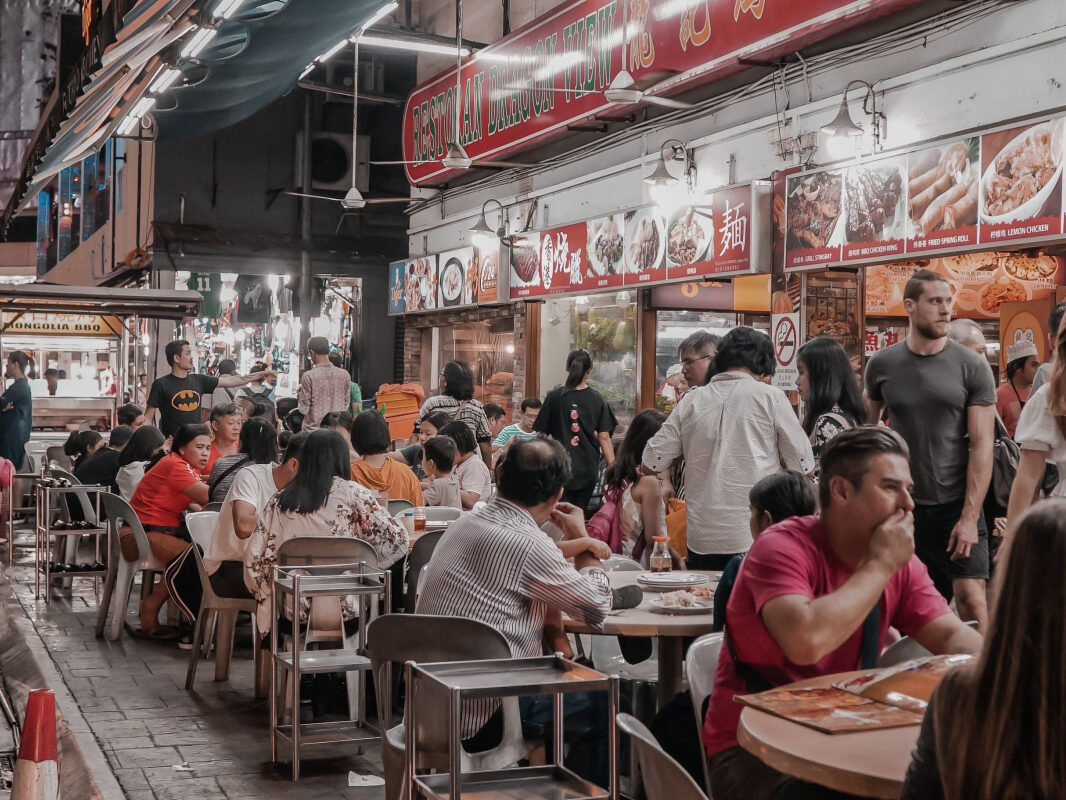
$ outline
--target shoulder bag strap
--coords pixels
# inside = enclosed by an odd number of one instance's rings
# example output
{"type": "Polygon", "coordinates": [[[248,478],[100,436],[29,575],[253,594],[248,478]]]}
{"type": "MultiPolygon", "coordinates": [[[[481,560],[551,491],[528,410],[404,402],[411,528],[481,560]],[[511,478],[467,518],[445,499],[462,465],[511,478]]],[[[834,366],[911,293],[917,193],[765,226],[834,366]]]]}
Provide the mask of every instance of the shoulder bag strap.
{"type": "Polygon", "coordinates": [[[880,655],[880,623],[881,617],[880,608],[883,597],[882,593],[864,621],[862,631],[860,669],[871,669],[877,666],[877,662],[880,655]]]}
{"type": "Polygon", "coordinates": [[[217,487],[225,478],[246,464],[251,459],[247,456],[246,456],[230,466],[213,481],[209,482],[209,499],[217,487]]]}

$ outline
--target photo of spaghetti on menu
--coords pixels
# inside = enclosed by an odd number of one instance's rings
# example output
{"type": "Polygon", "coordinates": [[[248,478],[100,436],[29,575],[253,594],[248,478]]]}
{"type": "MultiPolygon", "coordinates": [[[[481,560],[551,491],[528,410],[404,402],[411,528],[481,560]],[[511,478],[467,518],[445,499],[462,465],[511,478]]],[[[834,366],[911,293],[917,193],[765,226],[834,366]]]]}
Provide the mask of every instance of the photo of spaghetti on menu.
{"type": "Polygon", "coordinates": [[[1064,146],[1063,119],[1059,118],[989,133],[981,137],[980,218],[980,242],[995,243],[1054,235],[1062,232],[1062,175],[1064,146]]]}

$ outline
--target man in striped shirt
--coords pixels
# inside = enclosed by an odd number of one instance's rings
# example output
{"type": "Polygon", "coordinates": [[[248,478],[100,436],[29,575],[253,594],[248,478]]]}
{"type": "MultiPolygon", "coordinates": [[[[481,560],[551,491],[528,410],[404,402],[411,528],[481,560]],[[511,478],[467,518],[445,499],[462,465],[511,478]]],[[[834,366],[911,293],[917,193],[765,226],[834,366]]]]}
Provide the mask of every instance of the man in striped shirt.
{"type": "MultiPolygon", "coordinates": [[[[574,506],[558,503],[570,475],[569,456],[558,442],[543,437],[514,442],[498,467],[498,498],[479,510],[465,516],[446,531],[432,556],[417,607],[417,613],[460,616],[480,620],[501,631],[516,658],[541,656],[545,622],[551,611],[559,611],[600,628],[612,604],[612,591],[601,563],[592,553],[595,541],[587,537],[582,513],[574,506]],[[555,544],[539,527],[550,519],[571,542],[588,538],[589,548],[576,554],[572,567],[555,544]]],[[[498,703],[486,701],[468,706],[462,725],[463,738],[470,739],[489,721],[498,703]]],[[[523,720],[541,722],[538,698],[521,698],[523,720]]],[[[567,715],[590,711],[587,697],[582,708],[571,708],[568,695],[567,715]]],[[[602,712],[592,720],[606,738],[602,712]]]]}

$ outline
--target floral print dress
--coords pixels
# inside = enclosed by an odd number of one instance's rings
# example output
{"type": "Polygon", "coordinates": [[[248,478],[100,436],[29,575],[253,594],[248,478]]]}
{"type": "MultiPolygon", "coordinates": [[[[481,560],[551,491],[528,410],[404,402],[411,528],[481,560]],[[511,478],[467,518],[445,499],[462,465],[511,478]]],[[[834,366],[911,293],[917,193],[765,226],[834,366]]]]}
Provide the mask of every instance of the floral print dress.
{"type": "Polygon", "coordinates": [[[820,457],[821,451],[830,440],[843,431],[853,427],[844,415],[842,410],[838,405],[834,405],[830,411],[819,416],[816,421],[811,437],[812,449],[816,460],[820,457]]]}
{"type": "MultiPolygon", "coordinates": [[[[405,527],[379,506],[373,494],[360,484],[336,476],[329,494],[322,508],[309,514],[282,511],[277,507],[279,495],[275,495],[262,513],[245,549],[245,584],[258,602],[257,619],[260,634],[271,630],[272,569],[277,559],[277,551],[283,542],[296,537],[322,537],[333,536],[357,538],[370,543],[378,553],[378,569],[385,569],[407,554],[409,538],[405,527]]],[[[341,604],[345,619],[355,614],[358,602],[350,596],[341,604]]],[[[307,607],[301,609],[301,621],[306,620],[307,607]]]]}

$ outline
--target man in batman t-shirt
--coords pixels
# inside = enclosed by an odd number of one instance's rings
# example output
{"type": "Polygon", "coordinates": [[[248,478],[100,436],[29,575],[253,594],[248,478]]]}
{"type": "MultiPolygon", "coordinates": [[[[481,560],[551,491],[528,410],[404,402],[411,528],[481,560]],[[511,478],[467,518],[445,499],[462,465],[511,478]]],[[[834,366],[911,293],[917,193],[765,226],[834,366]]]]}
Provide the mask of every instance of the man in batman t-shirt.
{"type": "Polygon", "coordinates": [[[166,344],[165,355],[172,372],[155,380],[151,387],[145,411],[145,424],[154,424],[156,412],[160,413],[158,427],[165,436],[172,436],[182,424],[199,424],[202,420],[201,405],[203,396],[211,394],[216,387],[233,388],[243,386],[252,381],[272,378],[276,374],[269,370],[258,372],[248,376],[228,375],[213,377],[191,372],[193,365],[190,343],[184,340],[177,340],[166,344]]]}

